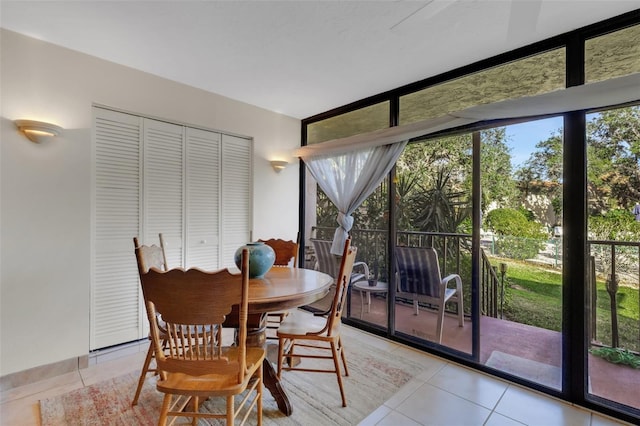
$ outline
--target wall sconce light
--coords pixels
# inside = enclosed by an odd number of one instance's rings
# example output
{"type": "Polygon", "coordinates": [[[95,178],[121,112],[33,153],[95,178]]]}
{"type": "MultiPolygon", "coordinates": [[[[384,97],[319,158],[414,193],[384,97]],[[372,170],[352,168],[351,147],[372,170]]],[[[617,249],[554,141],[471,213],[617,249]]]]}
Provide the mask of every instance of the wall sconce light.
{"type": "Polygon", "coordinates": [[[288,164],[288,162],[287,161],[279,160],[271,160],[270,163],[276,173],[280,173],[288,164]]]}
{"type": "Polygon", "coordinates": [[[40,143],[45,141],[52,137],[59,136],[62,132],[62,128],[56,125],[44,122],[29,120],[22,120],[15,120],[14,122],[18,129],[25,134],[28,139],[36,143],[40,143]]]}

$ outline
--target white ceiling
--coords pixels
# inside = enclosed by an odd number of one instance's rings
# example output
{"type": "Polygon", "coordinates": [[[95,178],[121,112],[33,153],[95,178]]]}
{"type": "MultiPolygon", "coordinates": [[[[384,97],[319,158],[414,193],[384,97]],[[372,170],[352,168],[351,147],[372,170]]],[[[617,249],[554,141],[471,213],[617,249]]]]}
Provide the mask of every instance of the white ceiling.
{"type": "Polygon", "coordinates": [[[640,0],[472,0],[372,1],[20,1],[2,0],[0,4],[0,27],[19,33],[297,118],[303,118],[465,65],[639,8],[640,0]]]}

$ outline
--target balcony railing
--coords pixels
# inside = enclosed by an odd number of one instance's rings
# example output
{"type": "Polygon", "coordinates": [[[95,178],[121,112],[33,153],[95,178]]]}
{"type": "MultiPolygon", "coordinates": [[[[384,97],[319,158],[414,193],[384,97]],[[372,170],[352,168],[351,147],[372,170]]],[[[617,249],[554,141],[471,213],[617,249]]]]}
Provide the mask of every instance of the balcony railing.
{"type": "MultiPolygon", "coordinates": [[[[634,325],[637,330],[635,345],[627,338],[621,346],[618,306],[619,288],[620,281],[639,292],[635,297],[640,301],[640,242],[600,241],[592,240],[587,242],[590,255],[589,281],[590,307],[590,340],[616,347],[622,346],[634,351],[640,351],[640,322],[637,318],[634,325]],[[603,341],[604,336],[598,336],[598,329],[602,330],[602,320],[599,328],[597,322],[598,294],[596,284],[596,276],[604,277],[610,310],[610,341],[603,341]]],[[[456,273],[461,276],[466,286],[471,287],[471,235],[466,234],[400,231],[396,235],[396,245],[423,247],[435,247],[439,255],[443,274],[456,273]]],[[[504,301],[504,282],[506,269],[501,265],[493,265],[482,247],[479,290],[481,313],[486,316],[501,318],[504,301]]],[[[352,229],[350,233],[354,244],[358,247],[358,260],[366,262],[372,270],[377,269],[380,280],[389,282],[388,247],[388,232],[381,230],[352,229]]],[[[336,228],[316,227],[314,231],[314,238],[331,239],[336,228]]],[[[557,248],[562,246],[556,240],[553,252],[554,262],[546,262],[547,265],[559,265],[562,253],[557,248]]],[[[471,304],[466,300],[467,313],[471,304]]],[[[470,287],[464,293],[470,295],[470,287]]]]}
{"type": "MultiPolygon", "coordinates": [[[[637,293],[634,298],[640,301],[640,242],[632,242],[601,240],[591,240],[587,242],[589,256],[589,269],[588,274],[590,317],[590,325],[591,341],[609,345],[615,348],[622,347],[640,353],[640,320],[630,321],[625,317],[619,315],[618,310],[621,284],[637,293]],[[610,312],[610,339],[604,340],[599,331],[603,330],[602,326],[598,327],[598,308],[606,309],[603,305],[598,303],[598,291],[597,284],[598,278],[604,280],[610,312]],[[635,337],[628,331],[629,325],[632,321],[636,327],[635,337]],[[625,338],[621,337],[621,328],[625,330],[625,338]],[[624,323],[621,327],[621,319],[624,323]]],[[[640,305],[635,307],[640,311],[640,305]]]]}
{"type": "MultiPolygon", "coordinates": [[[[406,231],[399,231],[396,235],[396,245],[401,246],[424,247],[435,247],[438,253],[443,277],[453,272],[460,275],[463,281],[465,298],[466,314],[470,314],[471,276],[471,235],[467,234],[406,231]]],[[[353,245],[358,247],[358,261],[362,261],[368,264],[371,271],[377,270],[379,280],[389,282],[389,274],[387,232],[382,230],[352,229],[350,233],[353,245]]],[[[499,309],[502,305],[500,298],[501,281],[495,268],[491,264],[483,250],[481,262],[481,300],[482,314],[488,316],[499,317],[499,309]]],[[[332,239],[336,228],[321,227],[313,227],[314,238],[323,239],[332,239]]]]}

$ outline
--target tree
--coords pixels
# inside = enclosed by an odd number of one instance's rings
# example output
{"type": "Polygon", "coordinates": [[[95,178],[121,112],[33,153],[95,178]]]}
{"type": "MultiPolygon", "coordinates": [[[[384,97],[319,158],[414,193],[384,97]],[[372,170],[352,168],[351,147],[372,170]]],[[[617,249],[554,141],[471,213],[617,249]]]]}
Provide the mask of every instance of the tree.
{"type": "Polygon", "coordinates": [[[588,151],[588,177],[590,196],[590,209],[593,214],[603,213],[610,209],[620,208],[629,209],[640,197],[640,106],[609,110],[596,115],[587,125],[588,151]]]}
{"type": "Polygon", "coordinates": [[[455,190],[450,182],[451,177],[450,170],[443,166],[438,169],[436,180],[431,188],[423,188],[415,197],[413,204],[417,211],[415,222],[419,230],[424,231],[454,233],[460,231],[460,227],[463,222],[470,214],[470,207],[468,202],[465,198],[465,192],[455,190]]]}
{"type": "Polygon", "coordinates": [[[514,175],[525,198],[532,193],[542,193],[550,200],[555,216],[555,220],[556,224],[561,223],[562,203],[562,183],[563,161],[563,138],[561,129],[558,129],[546,139],[536,144],[536,151],[531,154],[529,158],[525,163],[514,175]]]}
{"type": "Polygon", "coordinates": [[[469,135],[460,135],[451,137],[429,140],[409,145],[397,163],[396,202],[399,222],[403,229],[437,232],[457,232],[465,218],[469,216],[470,185],[466,183],[471,171],[471,141],[469,135]]]}
{"type": "Polygon", "coordinates": [[[563,140],[561,130],[556,130],[548,139],[541,141],[536,144],[537,151],[531,154],[529,160],[525,163],[525,167],[529,169],[534,180],[543,181],[562,182],[563,160],[562,150],[563,140]]]}
{"type": "MultiPolygon", "coordinates": [[[[504,127],[485,130],[481,132],[481,177],[482,199],[481,210],[486,213],[488,207],[491,202],[496,202],[501,207],[512,206],[516,197],[517,193],[515,182],[511,177],[513,172],[511,161],[510,149],[507,144],[506,128],[504,127]]],[[[468,185],[471,185],[471,170],[468,170],[468,185]]]]}

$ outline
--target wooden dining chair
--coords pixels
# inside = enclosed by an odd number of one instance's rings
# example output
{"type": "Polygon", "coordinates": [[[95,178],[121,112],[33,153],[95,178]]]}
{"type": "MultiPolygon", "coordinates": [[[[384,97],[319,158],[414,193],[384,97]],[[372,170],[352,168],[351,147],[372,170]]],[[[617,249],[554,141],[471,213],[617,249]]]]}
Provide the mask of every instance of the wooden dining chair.
{"type": "Polygon", "coordinates": [[[286,267],[290,266],[294,268],[298,266],[298,261],[299,242],[291,240],[275,239],[272,239],[265,240],[261,239],[257,241],[263,242],[274,250],[276,257],[273,266],[280,267],[286,267]]]}
{"type": "MultiPolygon", "coordinates": [[[[159,233],[159,239],[160,245],[140,245],[137,237],[133,238],[135,252],[139,273],[141,275],[153,267],[164,271],[168,270],[168,266],[166,258],[165,245],[163,234],[159,233]]],[[[153,344],[150,342],[138,382],[134,397],[132,401],[132,406],[137,405],[141,390],[148,373],[157,374],[157,369],[150,368],[152,359],[154,358],[153,344]]]]}
{"type": "MultiPolygon", "coordinates": [[[[287,267],[298,268],[298,257],[299,245],[298,241],[278,239],[271,239],[265,240],[259,239],[274,250],[275,254],[275,261],[272,267],[287,267]]],[[[284,318],[288,315],[288,311],[279,311],[277,312],[271,312],[267,314],[267,329],[273,330],[277,329],[284,318]]],[[[268,336],[265,338],[273,340],[278,339],[273,334],[272,330],[268,336]]]]}
{"type": "Polygon", "coordinates": [[[276,333],[279,340],[278,353],[278,364],[277,375],[279,380],[283,370],[288,371],[296,370],[310,372],[335,373],[340,391],[343,407],[347,406],[346,398],[343,385],[340,362],[342,362],[345,376],[348,376],[346,357],[340,331],[342,311],[346,303],[347,290],[357,251],[356,247],[350,247],[351,240],[347,239],[344,249],[339,272],[336,277],[336,289],[330,312],[326,318],[316,316],[293,314],[287,317],[281,324],[276,333]],[[299,364],[289,361],[295,358],[312,358],[333,361],[333,368],[326,369],[305,367],[304,362],[299,364]],[[331,355],[326,355],[328,350],[331,355]]]}
{"type": "Polygon", "coordinates": [[[165,425],[168,417],[191,417],[193,426],[199,423],[199,419],[226,419],[226,425],[233,425],[236,418],[240,418],[243,425],[256,407],[258,425],[262,425],[263,362],[266,351],[260,347],[248,347],[246,343],[249,293],[249,255],[246,249],[242,253],[241,274],[233,274],[226,269],[214,272],[207,272],[197,269],[173,269],[165,272],[153,268],[140,276],[148,318],[151,325],[151,336],[160,375],[155,389],[165,394],[160,412],[159,425],[165,425]],[[238,335],[235,344],[222,346],[222,324],[235,305],[238,311],[238,335]],[[200,411],[201,403],[211,398],[224,398],[225,402],[219,411],[208,406],[206,411],[200,411]],[[166,328],[166,335],[161,329],[160,316],[166,328]]]}

